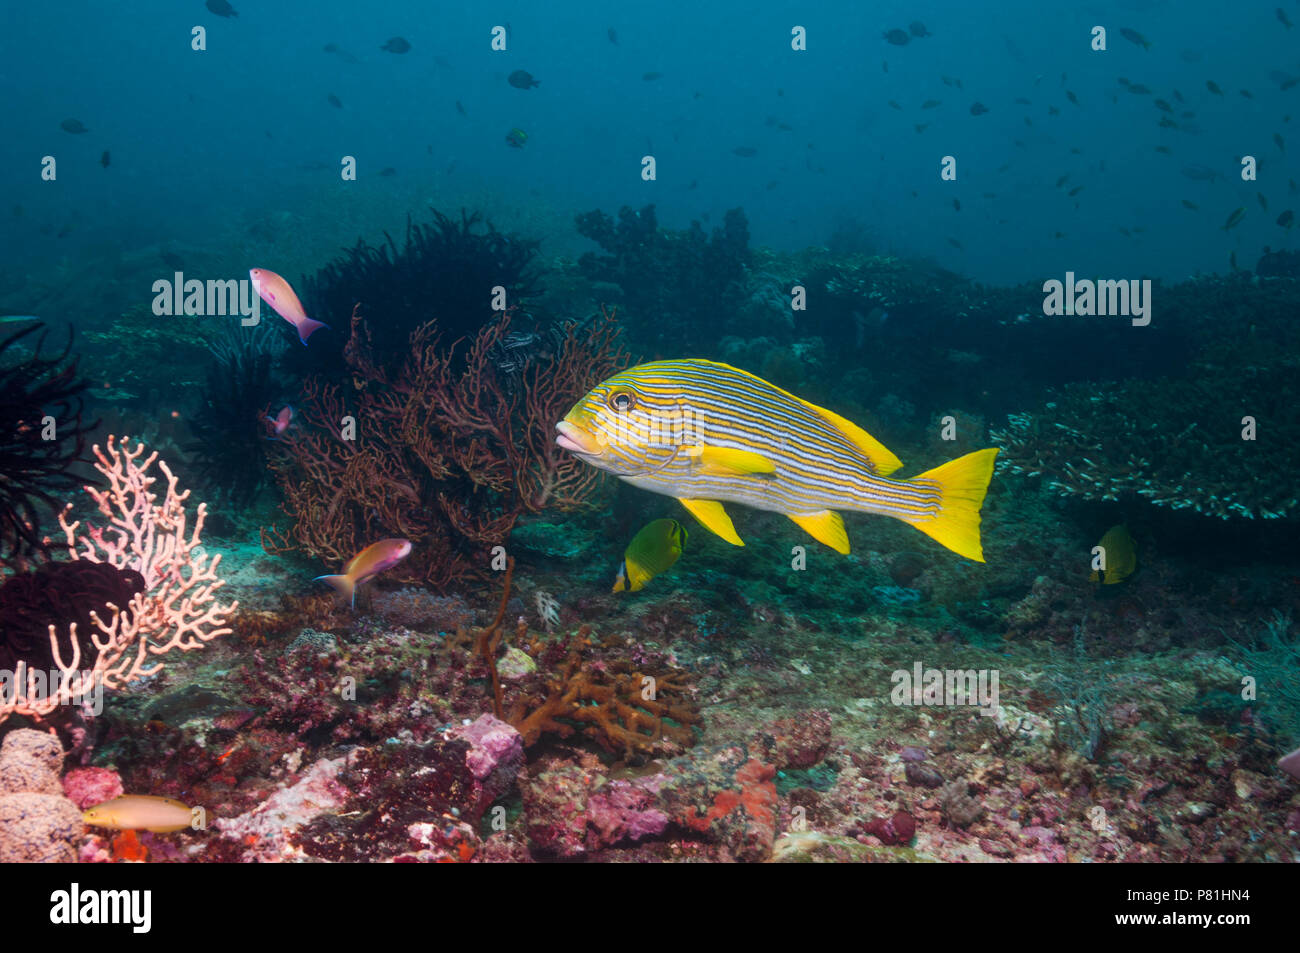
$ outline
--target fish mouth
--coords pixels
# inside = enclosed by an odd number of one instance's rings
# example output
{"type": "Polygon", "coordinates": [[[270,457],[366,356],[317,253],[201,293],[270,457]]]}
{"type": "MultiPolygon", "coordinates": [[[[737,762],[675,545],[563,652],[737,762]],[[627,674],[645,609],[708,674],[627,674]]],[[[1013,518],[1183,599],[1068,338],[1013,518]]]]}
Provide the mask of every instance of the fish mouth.
{"type": "Polygon", "coordinates": [[[600,455],[602,448],[599,442],[595,437],[579,426],[568,421],[561,421],[555,425],[558,432],[556,439],[557,446],[574,453],[588,455],[600,455]]]}

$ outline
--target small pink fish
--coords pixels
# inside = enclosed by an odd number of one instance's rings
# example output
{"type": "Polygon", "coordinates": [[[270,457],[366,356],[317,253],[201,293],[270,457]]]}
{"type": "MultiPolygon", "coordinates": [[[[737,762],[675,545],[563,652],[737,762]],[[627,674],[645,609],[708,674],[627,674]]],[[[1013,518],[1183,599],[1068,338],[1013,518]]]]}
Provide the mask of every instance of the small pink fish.
{"type": "Polygon", "coordinates": [[[360,584],[397,564],[411,552],[412,544],[407,539],[392,538],[379,541],[365,548],[348,563],[342,574],[317,576],[313,581],[321,580],[328,583],[354,606],[355,602],[355,589],[360,584]]]}
{"type": "Polygon", "coordinates": [[[260,297],[297,330],[301,341],[305,345],[313,332],[328,325],[308,317],[300,301],[290,285],[283,277],[267,269],[252,268],[249,273],[254,286],[260,297]]]}
{"type": "Polygon", "coordinates": [[[274,418],[266,417],[265,419],[272,427],[274,435],[267,439],[276,439],[285,433],[289,427],[294,415],[294,410],[291,405],[286,405],[274,418]]]}

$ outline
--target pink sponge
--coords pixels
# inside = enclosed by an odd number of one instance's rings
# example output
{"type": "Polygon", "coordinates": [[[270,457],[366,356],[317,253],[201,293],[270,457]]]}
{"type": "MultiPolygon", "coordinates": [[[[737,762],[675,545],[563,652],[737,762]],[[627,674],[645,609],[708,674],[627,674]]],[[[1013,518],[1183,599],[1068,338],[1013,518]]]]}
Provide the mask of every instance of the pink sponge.
{"type": "Polygon", "coordinates": [[[106,802],[122,795],[124,791],[120,776],[114,771],[102,768],[89,767],[73,769],[63,777],[63,794],[83,811],[92,806],[106,802]]]}

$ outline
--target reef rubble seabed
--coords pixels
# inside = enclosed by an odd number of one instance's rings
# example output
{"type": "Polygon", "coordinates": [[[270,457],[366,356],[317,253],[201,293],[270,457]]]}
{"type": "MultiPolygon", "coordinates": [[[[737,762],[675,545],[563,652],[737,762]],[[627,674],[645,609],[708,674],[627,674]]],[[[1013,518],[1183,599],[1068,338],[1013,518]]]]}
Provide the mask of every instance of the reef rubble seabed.
{"type": "MultiPolygon", "coordinates": [[[[918,599],[876,599],[836,629],[815,613],[795,614],[776,592],[734,598],[700,583],[709,571],[684,568],[677,586],[630,600],[559,569],[517,572],[498,668],[508,715],[557,696],[545,675],[575,658],[590,686],[618,660],[634,678],[670,673],[680,711],[700,716],[632,745],[617,745],[592,722],[563,719],[529,739],[493,714],[492,680],[473,646],[496,609],[491,595],[435,596],[416,588],[369,592],[353,614],[327,595],[296,597],[294,626],[272,624],[290,583],[275,560],[229,554],[229,593],[243,605],[231,635],[108,697],[103,716],[81,723],[60,791],[51,751],[29,751],[32,733],[10,725],[0,769],[0,811],[22,816],[0,840],[0,861],[57,855],[90,861],[351,862],[629,861],[924,862],[1296,861],[1300,806],[1296,782],[1276,770],[1277,744],[1233,693],[1242,673],[1218,648],[1161,634],[1171,621],[1142,608],[1143,588],[1106,602],[1069,568],[1067,538],[1039,533],[1045,553],[990,552],[990,565],[1032,558],[1040,573],[1032,588],[1001,597],[1007,628],[990,638],[978,617],[948,597],[971,570],[937,556],[907,580],[918,599]],[[177,797],[206,810],[206,829],[135,836],[70,824],[69,812],[125,790],[177,797]],[[997,673],[998,711],[982,715],[977,707],[894,704],[892,672],[928,668],[997,673]],[[1143,653],[1104,653],[1105,641],[1121,628],[1143,653]],[[1076,617],[1073,649],[1042,636],[1076,617]],[[555,591],[552,616],[543,620],[530,594],[555,591]]],[[[866,549],[851,558],[861,594],[891,587],[887,554],[866,549]]],[[[1192,604],[1180,606],[1183,626],[1214,628],[1215,619],[1192,604]]],[[[1153,569],[1134,582],[1147,588],[1178,584],[1153,569]]],[[[1013,569],[977,568],[985,591],[1013,569]]]]}

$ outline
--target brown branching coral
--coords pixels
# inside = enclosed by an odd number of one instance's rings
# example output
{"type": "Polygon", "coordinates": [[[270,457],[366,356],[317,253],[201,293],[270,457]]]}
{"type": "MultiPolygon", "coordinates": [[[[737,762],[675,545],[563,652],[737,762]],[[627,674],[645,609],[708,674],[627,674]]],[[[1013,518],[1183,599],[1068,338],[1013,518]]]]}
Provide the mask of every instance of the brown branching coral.
{"type": "MultiPolygon", "coordinates": [[[[695,739],[692,727],[701,719],[690,700],[691,687],[687,674],[678,670],[650,674],[626,657],[598,659],[591,650],[598,645],[588,633],[581,632],[561,642],[563,656],[556,671],[537,676],[537,684],[513,701],[505,718],[522,734],[525,746],[533,745],[546,733],[565,738],[579,731],[626,760],[692,746],[695,739]]],[[[627,648],[621,640],[609,640],[599,645],[602,649],[627,648]]]]}
{"type": "Polygon", "coordinates": [[[627,363],[613,315],[565,327],[553,354],[527,363],[520,384],[510,380],[496,358],[510,330],[509,313],[481,329],[473,341],[445,345],[435,323],[424,324],[411,335],[409,357],[396,369],[374,358],[367,324],[355,311],[345,356],[352,375],[352,389],[315,378],[305,385],[298,432],[280,442],[281,453],[271,464],[284,497],[283,508],[295,521],[288,530],[263,530],[263,544],[271,553],[294,549],[330,563],[343,563],[380,536],[400,536],[413,542],[413,555],[401,566],[398,577],[442,587],[453,580],[485,574],[488,549],[503,542],[521,512],[581,506],[595,489],[600,476],[554,446],[553,424],[583,393],[627,363]]]}
{"type": "Polygon", "coordinates": [[[558,641],[547,641],[545,636],[530,637],[522,617],[517,624],[516,647],[537,661],[537,671],[504,688],[497,664],[514,565],[512,558],[508,564],[500,606],[492,623],[472,633],[458,632],[459,642],[472,639],[475,653],[483,660],[491,679],[495,714],[518,729],[527,748],[548,735],[566,738],[579,733],[627,761],[691,747],[695,740],[693,727],[701,720],[693,700],[694,690],[688,674],[665,663],[640,664],[629,657],[630,643],[617,637],[597,643],[587,625],[558,641]]]}

